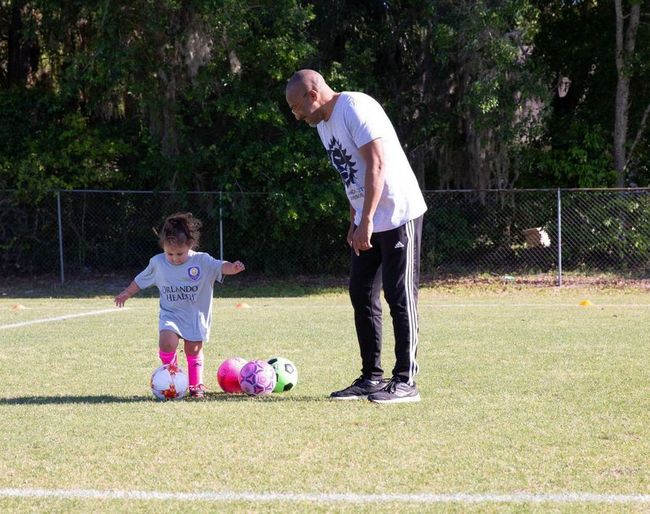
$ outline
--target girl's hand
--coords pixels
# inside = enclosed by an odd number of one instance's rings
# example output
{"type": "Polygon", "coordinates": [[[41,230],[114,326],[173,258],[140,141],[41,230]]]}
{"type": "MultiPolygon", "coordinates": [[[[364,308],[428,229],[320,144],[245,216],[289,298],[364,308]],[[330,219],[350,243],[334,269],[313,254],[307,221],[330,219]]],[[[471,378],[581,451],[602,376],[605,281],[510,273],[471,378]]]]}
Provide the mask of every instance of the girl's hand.
{"type": "Polygon", "coordinates": [[[123,291],[123,292],[116,296],[114,300],[116,306],[119,307],[123,307],[126,301],[130,297],[126,291],[123,291]]]}
{"type": "Polygon", "coordinates": [[[114,302],[117,307],[123,307],[126,301],[140,291],[139,287],[134,280],[131,284],[115,297],[114,302]]]}
{"type": "Polygon", "coordinates": [[[240,261],[236,261],[232,263],[233,273],[234,274],[240,273],[241,272],[245,270],[245,265],[240,261]]]}
{"type": "Polygon", "coordinates": [[[225,262],[222,269],[223,274],[228,275],[234,275],[239,273],[245,270],[244,264],[240,261],[233,262],[225,262]]]}

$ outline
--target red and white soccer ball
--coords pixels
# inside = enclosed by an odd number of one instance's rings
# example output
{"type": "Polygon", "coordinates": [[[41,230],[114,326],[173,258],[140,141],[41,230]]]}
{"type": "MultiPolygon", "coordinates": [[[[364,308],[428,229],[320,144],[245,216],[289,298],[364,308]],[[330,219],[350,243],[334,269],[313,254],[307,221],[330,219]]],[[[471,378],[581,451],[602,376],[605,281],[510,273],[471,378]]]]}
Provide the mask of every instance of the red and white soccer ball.
{"type": "Polygon", "coordinates": [[[244,393],[255,396],[268,394],[272,393],[276,383],[276,373],[273,367],[264,360],[254,360],[245,364],[241,369],[239,376],[239,383],[241,388],[244,393]]]}
{"type": "Polygon", "coordinates": [[[184,397],[187,393],[189,386],[189,382],[188,375],[180,368],[173,364],[165,364],[156,369],[151,376],[150,384],[153,395],[160,400],[178,400],[184,397]]]}
{"type": "Polygon", "coordinates": [[[235,357],[224,360],[219,367],[217,373],[217,381],[222,390],[227,393],[241,393],[242,391],[239,381],[239,375],[242,368],[248,361],[241,357],[235,357]]]}

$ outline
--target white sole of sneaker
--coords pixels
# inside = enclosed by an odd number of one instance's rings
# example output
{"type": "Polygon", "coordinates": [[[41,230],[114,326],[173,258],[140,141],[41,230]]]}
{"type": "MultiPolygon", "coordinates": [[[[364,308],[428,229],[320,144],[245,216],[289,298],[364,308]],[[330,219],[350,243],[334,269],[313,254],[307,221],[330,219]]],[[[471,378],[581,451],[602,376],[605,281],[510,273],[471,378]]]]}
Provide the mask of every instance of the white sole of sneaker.
{"type": "Polygon", "coordinates": [[[328,398],[332,400],[341,401],[345,401],[362,400],[367,399],[367,395],[363,396],[355,396],[339,397],[335,397],[329,396],[328,398]]]}
{"type": "Polygon", "coordinates": [[[412,396],[392,399],[388,400],[374,399],[369,398],[370,402],[382,404],[405,403],[412,403],[419,402],[421,399],[419,394],[416,396],[412,396]]]}

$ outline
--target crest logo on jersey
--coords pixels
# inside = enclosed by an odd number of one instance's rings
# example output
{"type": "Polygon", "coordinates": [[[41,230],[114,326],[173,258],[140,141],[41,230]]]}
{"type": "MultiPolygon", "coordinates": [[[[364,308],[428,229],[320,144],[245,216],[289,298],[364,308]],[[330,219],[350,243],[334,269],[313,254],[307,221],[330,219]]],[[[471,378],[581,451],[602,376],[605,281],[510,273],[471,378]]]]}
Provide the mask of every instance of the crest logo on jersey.
{"type": "Polygon", "coordinates": [[[327,153],[328,157],[335,168],[340,174],[343,181],[346,187],[356,183],[355,176],[358,170],[355,168],[356,164],[337,139],[333,137],[329,143],[327,153]]]}
{"type": "Polygon", "coordinates": [[[196,266],[190,266],[187,271],[189,278],[192,280],[198,280],[200,276],[200,268],[196,266]]]}

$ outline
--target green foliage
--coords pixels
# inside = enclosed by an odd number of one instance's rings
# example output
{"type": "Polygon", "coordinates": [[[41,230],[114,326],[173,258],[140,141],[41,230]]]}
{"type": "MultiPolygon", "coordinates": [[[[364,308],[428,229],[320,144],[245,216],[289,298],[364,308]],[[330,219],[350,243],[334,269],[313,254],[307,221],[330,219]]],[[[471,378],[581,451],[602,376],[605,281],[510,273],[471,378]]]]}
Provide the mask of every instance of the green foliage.
{"type": "Polygon", "coordinates": [[[563,231],[565,264],[574,269],[590,269],[594,267],[592,263],[597,262],[602,270],[613,267],[627,271],[631,262],[646,262],[646,272],[649,265],[648,258],[650,247],[650,201],[647,196],[633,192],[623,191],[609,194],[600,191],[589,197],[582,193],[563,196],[563,210],[570,216],[563,231]]]}
{"type": "MultiPolygon", "coordinates": [[[[617,76],[615,64],[615,22],[613,2],[600,2],[594,1],[570,2],[556,0],[535,3],[540,6],[539,31],[535,40],[536,59],[548,69],[550,86],[554,91],[552,117],[546,129],[545,148],[542,153],[534,146],[529,160],[540,159],[542,182],[548,185],[552,180],[557,185],[608,187],[616,183],[611,173],[614,168],[612,135],[614,125],[615,95],[617,76]],[[570,86],[563,96],[558,93],[558,84],[563,77],[570,79],[570,86]]],[[[650,103],[649,72],[647,65],[650,55],[650,32],[647,24],[642,23],[637,36],[634,64],[629,71],[631,80],[630,119],[628,130],[628,151],[640,127],[643,110],[650,103]]],[[[644,169],[643,161],[647,152],[648,128],[641,132],[640,146],[632,164],[628,182],[643,186],[650,184],[650,178],[644,169]]],[[[524,169],[522,186],[540,180],[538,168],[534,165],[524,169]]]]}
{"type": "Polygon", "coordinates": [[[109,188],[121,185],[123,178],[120,168],[120,160],[132,154],[132,148],[121,134],[109,125],[94,123],[80,112],[68,111],[50,94],[39,90],[0,91],[0,103],[4,108],[0,110],[0,157],[4,170],[0,177],[0,187],[21,189],[37,195],[54,188],[81,188],[90,187],[109,188]]]}
{"type": "Polygon", "coordinates": [[[608,131],[597,125],[592,125],[576,120],[563,130],[559,130],[528,148],[522,156],[521,163],[522,169],[526,170],[520,182],[522,187],[544,187],[550,183],[562,187],[614,187],[616,178],[611,158],[611,142],[608,131]]]}
{"type": "MultiPolygon", "coordinates": [[[[279,219],[301,226],[312,221],[303,208],[330,204],[330,193],[340,187],[326,162],[315,132],[297,126],[284,101],[284,82],[299,67],[320,69],[336,90],[363,90],[375,96],[385,107],[425,188],[460,187],[475,184],[530,186],[607,186],[612,184],[611,134],[615,80],[612,3],[521,0],[468,2],[408,0],[358,2],[281,0],[263,0],[254,3],[232,0],[65,2],[38,0],[18,10],[20,24],[15,24],[15,2],[0,2],[0,187],[42,192],[49,188],[115,188],[286,192],[289,205],[279,219]],[[566,98],[556,94],[557,81],[565,75],[572,81],[566,98]],[[499,166],[510,171],[504,183],[490,171],[499,166]],[[487,174],[487,181],[476,180],[480,173],[487,174]]],[[[643,111],[650,100],[650,31],[642,24],[631,69],[630,143],[641,125],[643,111]]],[[[641,186],[650,183],[646,162],[649,152],[647,130],[642,131],[630,165],[629,180],[641,186]]]]}

